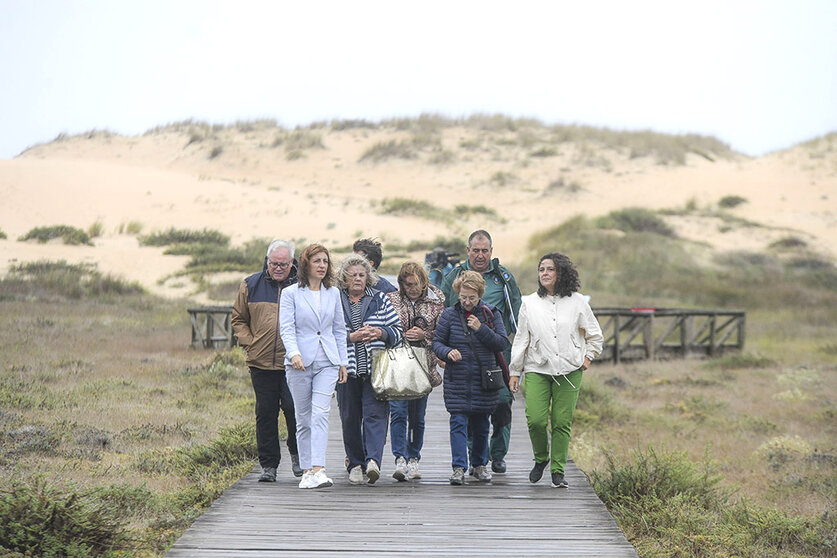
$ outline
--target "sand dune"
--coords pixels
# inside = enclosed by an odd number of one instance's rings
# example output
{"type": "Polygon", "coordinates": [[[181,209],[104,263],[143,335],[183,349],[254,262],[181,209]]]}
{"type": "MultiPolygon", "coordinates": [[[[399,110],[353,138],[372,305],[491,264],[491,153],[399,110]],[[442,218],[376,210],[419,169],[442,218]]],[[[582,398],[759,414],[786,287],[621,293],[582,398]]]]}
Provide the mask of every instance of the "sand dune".
{"type": "Polygon", "coordinates": [[[579,214],[595,217],[624,207],[716,209],[721,197],[737,195],[748,201],[726,212],[762,226],[755,227],[700,215],[701,211],[666,218],[680,236],[724,250],[763,250],[776,239],[791,235],[804,239],[812,248],[831,257],[837,256],[837,141],[828,136],[820,142],[755,159],[733,154],[712,160],[690,153],[682,165],[659,165],[653,157],[632,157],[625,150],[597,144],[558,143],[544,156],[532,156],[533,149],[465,127],[449,127],[440,132],[432,149],[418,150],[412,159],[389,158],[380,162],[358,161],[369,148],[387,141],[408,142],[410,134],[389,129],[318,130],[321,147],[301,147],[291,161],[272,131],[225,130],[198,142],[181,130],[165,130],[129,138],[106,134],[90,134],[38,146],[11,160],[0,161],[0,228],[9,238],[0,241],[0,274],[12,263],[48,258],[97,263],[100,269],[139,282],[163,296],[189,296],[194,287],[182,279],[158,283],[185,265],[186,257],[162,256],[162,248],[140,247],[135,236],[118,233],[119,226],[137,220],[145,233],[170,227],[221,230],[237,245],[255,237],[288,237],[343,247],[359,236],[377,236],[388,242],[455,236],[465,237],[474,228],[488,228],[495,238],[495,254],[509,262],[522,260],[529,236],[579,214]],[[505,221],[496,223],[477,216],[451,223],[381,214],[380,201],[387,197],[406,197],[450,208],[458,204],[492,206],[505,221]],[[55,242],[43,245],[15,240],[35,226],[66,224],[85,229],[98,220],[106,231],[91,246],[68,246],[55,242]]]}

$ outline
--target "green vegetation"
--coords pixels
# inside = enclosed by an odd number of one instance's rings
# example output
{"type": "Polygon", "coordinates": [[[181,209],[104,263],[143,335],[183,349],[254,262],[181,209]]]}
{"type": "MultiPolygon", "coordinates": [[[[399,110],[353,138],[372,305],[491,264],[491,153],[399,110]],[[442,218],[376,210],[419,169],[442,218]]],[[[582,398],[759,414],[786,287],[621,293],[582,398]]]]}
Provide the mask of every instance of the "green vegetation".
{"type": "Polygon", "coordinates": [[[0,280],[0,300],[23,300],[34,297],[50,299],[57,296],[73,299],[78,299],[107,296],[127,295],[144,293],[144,289],[136,282],[129,283],[108,274],[102,275],[93,264],[69,264],[63,261],[40,261],[15,265],[10,267],[8,276],[0,280]]]}
{"type": "Polygon", "coordinates": [[[389,141],[378,142],[373,145],[364,152],[359,159],[359,162],[368,161],[375,163],[381,162],[392,158],[403,159],[416,159],[418,155],[412,142],[404,141],[389,140],[389,141]]]}
{"type": "Polygon", "coordinates": [[[229,237],[216,230],[204,229],[200,231],[196,231],[183,229],[175,229],[173,227],[165,231],[153,233],[139,238],[139,244],[149,246],[169,246],[177,244],[206,244],[227,245],[229,242],[229,237]]]}
{"type": "Polygon", "coordinates": [[[37,227],[32,229],[18,239],[20,241],[35,240],[42,244],[58,238],[62,239],[64,244],[71,245],[92,245],[89,234],[82,230],[68,225],[55,225],[51,226],[37,227]]]}
{"type": "Polygon", "coordinates": [[[255,425],[252,419],[253,397],[243,352],[238,348],[211,355],[189,349],[189,323],[185,301],[165,301],[137,293],[79,298],[42,292],[44,271],[57,266],[43,264],[28,276],[0,280],[0,319],[4,324],[0,357],[0,531],[0,556],[162,556],[170,544],[220,493],[252,468],[255,462],[255,425]],[[31,282],[25,297],[8,296],[21,280],[31,282]]]}
{"type": "Polygon", "coordinates": [[[103,234],[104,230],[104,226],[101,221],[96,221],[88,227],[87,233],[90,238],[95,238],[99,237],[103,234]]]}
{"type": "Polygon", "coordinates": [[[126,223],[121,223],[116,231],[120,234],[139,235],[143,228],[143,224],[139,221],[133,220],[126,223]]]}
{"type": "Polygon", "coordinates": [[[422,200],[416,200],[405,198],[386,198],[381,202],[382,213],[388,215],[414,216],[430,220],[445,221],[450,220],[451,216],[449,209],[439,207],[422,200]]]}
{"type": "Polygon", "coordinates": [[[837,546],[837,519],[827,514],[810,519],[755,505],[745,501],[731,502],[729,491],[721,486],[722,476],[717,473],[717,467],[706,458],[700,463],[692,462],[684,452],[661,453],[650,449],[635,452],[630,460],[618,460],[609,453],[604,471],[593,471],[592,478],[594,489],[613,513],[641,556],[677,555],[692,556],[764,556],[768,555],[809,556],[830,556],[837,546]]]}
{"type": "Polygon", "coordinates": [[[650,233],[670,237],[675,237],[674,231],[667,225],[663,219],[653,212],[649,210],[641,208],[629,208],[610,212],[608,215],[596,219],[595,223],[597,227],[604,229],[614,229],[626,232],[641,233],[650,233]]]}
{"type": "Polygon", "coordinates": [[[747,203],[747,199],[737,195],[730,195],[722,198],[718,201],[718,206],[722,208],[733,208],[744,203],[747,203]]]}
{"type": "Polygon", "coordinates": [[[5,232],[1,229],[0,230],[0,239],[7,239],[7,236],[5,232]]]}
{"type": "Polygon", "coordinates": [[[223,153],[224,149],[223,145],[215,145],[211,150],[207,158],[211,160],[216,158],[219,156],[223,153]]]}

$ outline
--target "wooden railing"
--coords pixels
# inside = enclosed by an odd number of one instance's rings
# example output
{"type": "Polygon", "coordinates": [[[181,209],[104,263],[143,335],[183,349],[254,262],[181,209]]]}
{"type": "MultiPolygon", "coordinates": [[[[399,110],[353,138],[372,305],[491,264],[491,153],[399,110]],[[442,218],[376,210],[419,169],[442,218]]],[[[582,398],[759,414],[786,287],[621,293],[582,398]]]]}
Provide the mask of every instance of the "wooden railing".
{"type": "MultiPolygon", "coordinates": [[[[601,326],[604,337],[604,349],[598,360],[617,362],[646,359],[662,359],[721,356],[728,352],[742,351],[744,345],[746,316],[744,311],[687,309],[639,308],[593,308],[594,312],[601,326]]],[[[228,306],[207,306],[188,309],[192,330],[192,347],[220,349],[231,347],[236,343],[230,321],[232,308],[228,306]]]]}
{"type": "Polygon", "coordinates": [[[232,306],[205,306],[188,309],[192,331],[191,347],[196,348],[205,348],[220,349],[233,347],[235,340],[231,325],[231,318],[232,306]]]}
{"type": "Polygon", "coordinates": [[[593,308],[594,312],[602,328],[604,337],[604,348],[599,360],[610,360],[615,363],[628,360],[686,358],[695,356],[706,357],[720,356],[728,352],[742,351],[744,345],[746,316],[744,311],[688,309],[642,308],[593,308]]]}

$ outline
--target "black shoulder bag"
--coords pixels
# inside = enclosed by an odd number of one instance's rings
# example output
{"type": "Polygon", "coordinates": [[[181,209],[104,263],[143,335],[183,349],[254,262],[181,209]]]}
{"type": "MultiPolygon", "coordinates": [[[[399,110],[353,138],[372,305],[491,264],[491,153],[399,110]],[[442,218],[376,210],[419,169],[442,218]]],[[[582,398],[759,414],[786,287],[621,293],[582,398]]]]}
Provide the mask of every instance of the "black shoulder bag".
{"type": "Polygon", "coordinates": [[[486,391],[497,391],[501,389],[505,386],[502,369],[496,365],[489,367],[484,367],[480,359],[477,351],[472,339],[472,333],[466,322],[462,313],[458,313],[464,332],[481,371],[481,381],[482,389],[486,391]]]}

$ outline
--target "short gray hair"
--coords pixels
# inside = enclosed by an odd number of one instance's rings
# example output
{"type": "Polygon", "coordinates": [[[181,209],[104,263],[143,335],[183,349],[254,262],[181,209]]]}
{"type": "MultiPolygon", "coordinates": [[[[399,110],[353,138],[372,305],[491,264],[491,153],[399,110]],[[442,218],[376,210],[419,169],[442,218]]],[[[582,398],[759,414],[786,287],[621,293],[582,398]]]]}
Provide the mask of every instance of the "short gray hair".
{"type": "Polygon", "coordinates": [[[269,257],[272,252],[280,248],[284,248],[288,250],[291,260],[293,260],[295,253],[295,247],[293,243],[288,241],[278,240],[273,240],[269,245],[266,253],[266,257],[269,257]]]}
{"type": "Polygon", "coordinates": [[[367,287],[374,287],[380,279],[372,267],[372,265],[368,259],[362,255],[354,253],[345,257],[338,268],[336,284],[339,289],[348,289],[348,283],[347,279],[349,267],[357,266],[362,266],[366,270],[367,276],[367,287]]]}

